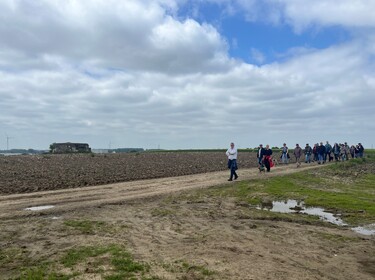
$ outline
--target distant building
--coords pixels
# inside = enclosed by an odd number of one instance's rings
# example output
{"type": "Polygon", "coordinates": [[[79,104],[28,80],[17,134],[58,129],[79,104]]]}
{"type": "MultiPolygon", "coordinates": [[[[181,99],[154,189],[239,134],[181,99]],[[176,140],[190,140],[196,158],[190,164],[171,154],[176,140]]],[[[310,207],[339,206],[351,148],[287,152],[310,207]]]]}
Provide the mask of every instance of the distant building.
{"type": "Polygon", "coordinates": [[[91,149],[87,143],[73,143],[68,142],[64,143],[54,143],[50,145],[50,152],[53,153],[87,153],[91,152],[91,149]]]}
{"type": "Polygon", "coordinates": [[[91,149],[92,153],[99,154],[105,154],[109,153],[109,150],[107,149],[91,149]]]}

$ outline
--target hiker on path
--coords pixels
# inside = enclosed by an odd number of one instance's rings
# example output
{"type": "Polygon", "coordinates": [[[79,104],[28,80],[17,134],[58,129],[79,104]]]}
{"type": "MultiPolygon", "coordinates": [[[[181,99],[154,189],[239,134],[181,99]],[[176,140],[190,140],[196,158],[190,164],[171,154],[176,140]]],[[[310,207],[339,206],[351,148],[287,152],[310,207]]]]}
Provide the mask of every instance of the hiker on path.
{"type": "Polygon", "coordinates": [[[323,142],[320,142],[320,144],[317,148],[318,158],[318,164],[324,164],[325,162],[324,157],[326,153],[325,149],[325,145],[324,147],[323,142]]]}
{"type": "Polygon", "coordinates": [[[267,144],[265,149],[263,158],[263,162],[267,170],[267,172],[270,172],[270,168],[273,167],[272,159],[271,155],[272,157],[272,149],[270,149],[268,144],[267,144]]]}
{"type": "Polygon", "coordinates": [[[347,143],[346,141],[344,145],[345,149],[345,154],[346,160],[349,160],[350,148],[350,147],[347,143]]]}
{"type": "Polygon", "coordinates": [[[313,162],[316,161],[317,163],[318,159],[318,149],[319,145],[317,142],[315,145],[314,143],[313,152],[313,162]]]}
{"type": "Polygon", "coordinates": [[[262,144],[260,144],[258,148],[257,154],[257,158],[259,167],[262,166],[263,162],[262,162],[265,149],[264,149],[262,144]]]}
{"type": "Polygon", "coordinates": [[[350,151],[351,157],[352,159],[356,158],[358,153],[358,144],[357,147],[353,145],[350,147],[350,151]]]}
{"type": "Polygon", "coordinates": [[[336,161],[339,161],[340,157],[341,149],[340,145],[337,144],[339,143],[335,143],[333,147],[333,153],[336,161]]]}
{"type": "Polygon", "coordinates": [[[228,181],[232,181],[234,176],[234,180],[236,180],[238,177],[236,170],[238,169],[237,164],[237,157],[238,153],[236,148],[235,147],[233,142],[232,144],[231,142],[230,147],[226,152],[226,154],[228,158],[228,167],[230,170],[230,177],[228,180],[228,181]]]}
{"type": "Polygon", "coordinates": [[[288,164],[289,153],[288,152],[288,146],[287,148],[286,143],[284,143],[282,148],[281,150],[282,154],[281,156],[281,160],[283,164],[288,164]]]}
{"type": "Polygon", "coordinates": [[[305,158],[305,163],[311,163],[311,158],[312,150],[311,145],[310,147],[308,143],[307,143],[304,150],[305,158]]]}
{"type": "Polygon", "coordinates": [[[329,143],[330,142],[326,141],[325,148],[325,152],[324,161],[327,161],[327,157],[329,161],[331,157],[332,147],[329,143]]]}
{"type": "Polygon", "coordinates": [[[302,155],[302,148],[298,145],[300,144],[296,144],[296,147],[294,149],[294,155],[296,159],[297,167],[299,167],[301,163],[300,164],[300,159],[302,155]]]}
{"type": "Polygon", "coordinates": [[[363,158],[364,152],[364,148],[362,144],[360,143],[358,143],[359,148],[358,149],[359,152],[358,153],[359,157],[362,158],[363,158]]]}

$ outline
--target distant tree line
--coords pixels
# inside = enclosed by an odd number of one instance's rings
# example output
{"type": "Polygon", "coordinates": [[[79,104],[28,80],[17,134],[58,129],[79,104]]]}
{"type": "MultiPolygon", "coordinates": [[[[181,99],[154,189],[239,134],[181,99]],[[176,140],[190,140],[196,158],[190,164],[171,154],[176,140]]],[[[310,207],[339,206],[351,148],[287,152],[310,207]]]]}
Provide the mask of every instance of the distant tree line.
{"type": "Polygon", "coordinates": [[[47,152],[49,151],[43,150],[27,149],[12,149],[8,150],[0,150],[0,153],[7,153],[24,154],[42,154],[47,152]]]}
{"type": "Polygon", "coordinates": [[[111,153],[127,153],[138,152],[142,152],[145,150],[142,148],[117,148],[115,149],[109,149],[108,152],[111,153]]]}

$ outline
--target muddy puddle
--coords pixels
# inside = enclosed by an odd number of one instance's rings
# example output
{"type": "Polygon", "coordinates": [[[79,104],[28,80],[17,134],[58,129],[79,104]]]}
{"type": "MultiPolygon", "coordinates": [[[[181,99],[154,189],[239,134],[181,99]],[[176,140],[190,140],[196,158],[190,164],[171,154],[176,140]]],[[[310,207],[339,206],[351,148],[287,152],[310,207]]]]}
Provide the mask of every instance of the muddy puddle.
{"type": "Polygon", "coordinates": [[[37,206],[25,208],[24,210],[31,211],[38,211],[50,209],[56,207],[52,205],[45,205],[43,206],[37,206]]]}
{"type": "MultiPolygon", "coordinates": [[[[339,214],[335,214],[328,212],[323,208],[317,207],[306,207],[304,201],[290,200],[286,200],[284,201],[280,201],[264,202],[256,208],[256,209],[280,213],[299,213],[318,216],[321,220],[340,226],[350,226],[341,219],[339,214]]],[[[350,228],[354,231],[360,234],[367,235],[375,235],[375,224],[371,224],[365,226],[350,228]]]]}

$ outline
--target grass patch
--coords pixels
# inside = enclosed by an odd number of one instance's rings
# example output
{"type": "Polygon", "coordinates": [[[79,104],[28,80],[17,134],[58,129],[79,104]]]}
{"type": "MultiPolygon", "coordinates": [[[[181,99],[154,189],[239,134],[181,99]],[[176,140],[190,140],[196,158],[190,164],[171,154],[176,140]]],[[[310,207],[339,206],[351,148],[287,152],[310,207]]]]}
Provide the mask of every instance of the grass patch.
{"type": "Polygon", "coordinates": [[[70,249],[61,260],[61,262],[64,266],[73,270],[78,266],[81,267],[86,267],[86,270],[92,271],[93,273],[100,274],[105,279],[113,280],[114,279],[132,279],[139,274],[143,274],[149,270],[149,265],[134,261],[133,256],[119,245],[110,245],[108,246],[89,246],[70,249]],[[112,271],[109,273],[105,272],[107,271],[112,271]]]}
{"type": "Polygon", "coordinates": [[[65,222],[64,220],[64,225],[75,229],[79,231],[84,234],[93,234],[97,231],[108,231],[108,225],[104,222],[99,221],[81,220],[66,220],[65,222]]]}
{"type": "Polygon", "coordinates": [[[160,208],[156,208],[151,211],[151,215],[155,217],[160,217],[171,216],[175,214],[175,211],[170,210],[172,209],[160,208]]]}
{"type": "Polygon", "coordinates": [[[191,264],[184,260],[177,260],[172,263],[167,263],[163,264],[162,267],[167,271],[177,275],[182,275],[176,279],[207,279],[205,280],[213,279],[217,272],[210,270],[206,267],[204,266],[191,264]]]}
{"type": "Polygon", "coordinates": [[[69,275],[61,274],[53,272],[49,272],[49,268],[46,266],[38,266],[40,267],[31,268],[24,271],[18,279],[23,280],[66,280],[70,279],[74,276],[73,275],[69,275]]]}
{"type": "Polygon", "coordinates": [[[120,245],[112,244],[101,246],[83,246],[71,249],[65,252],[60,259],[53,261],[40,261],[38,265],[22,268],[19,276],[11,279],[44,280],[46,279],[51,280],[80,279],[83,275],[97,279],[104,279],[108,280],[121,279],[130,279],[157,280],[158,278],[147,275],[149,271],[150,265],[135,261],[131,254],[120,245]]]}
{"type": "Polygon", "coordinates": [[[336,234],[326,233],[320,232],[316,232],[312,235],[318,236],[320,240],[321,239],[327,240],[336,244],[338,243],[343,244],[344,244],[348,242],[357,242],[361,240],[359,237],[357,238],[348,237],[336,234]]]}
{"type": "Polygon", "coordinates": [[[267,179],[256,179],[248,181],[243,181],[223,187],[215,187],[210,189],[206,195],[213,195],[217,197],[231,197],[240,202],[244,202],[254,205],[258,205],[262,202],[267,201],[275,201],[291,199],[299,200],[303,200],[307,206],[318,206],[334,212],[342,213],[345,221],[353,225],[375,223],[375,157],[371,155],[366,158],[350,160],[346,162],[340,162],[336,164],[331,164],[321,168],[295,173],[290,175],[271,177],[267,179]]]}

